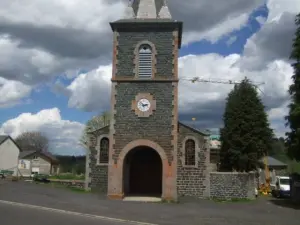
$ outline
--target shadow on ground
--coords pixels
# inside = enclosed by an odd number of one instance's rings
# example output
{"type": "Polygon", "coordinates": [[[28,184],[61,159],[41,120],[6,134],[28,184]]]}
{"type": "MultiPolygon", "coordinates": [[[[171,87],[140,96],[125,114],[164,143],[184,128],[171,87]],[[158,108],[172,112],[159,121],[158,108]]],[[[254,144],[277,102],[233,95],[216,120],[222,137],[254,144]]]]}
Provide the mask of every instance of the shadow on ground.
{"type": "Polygon", "coordinates": [[[283,198],[285,199],[273,199],[269,200],[270,202],[271,203],[278,206],[292,209],[300,210],[300,205],[299,201],[298,203],[293,202],[292,200],[288,198],[283,198]]]}

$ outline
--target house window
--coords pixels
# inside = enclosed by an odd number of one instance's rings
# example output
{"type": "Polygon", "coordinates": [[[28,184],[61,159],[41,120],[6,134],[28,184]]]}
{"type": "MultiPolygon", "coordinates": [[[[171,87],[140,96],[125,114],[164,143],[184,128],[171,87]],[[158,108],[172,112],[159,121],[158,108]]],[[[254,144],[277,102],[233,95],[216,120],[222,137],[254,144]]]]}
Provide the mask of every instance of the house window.
{"type": "Polygon", "coordinates": [[[37,156],[33,156],[33,159],[36,160],[39,158],[37,156]]]}
{"type": "Polygon", "coordinates": [[[100,147],[99,158],[99,162],[100,164],[105,163],[103,164],[108,163],[109,159],[109,139],[105,137],[106,138],[102,138],[100,142],[100,147]]]}
{"type": "Polygon", "coordinates": [[[144,44],[140,46],[139,51],[139,64],[138,69],[139,73],[138,74],[139,78],[144,79],[148,79],[152,77],[152,51],[151,46],[147,44],[144,44]]]}
{"type": "Polygon", "coordinates": [[[190,166],[195,166],[196,164],[196,156],[195,145],[195,141],[190,139],[188,139],[185,143],[185,165],[190,166]]]}

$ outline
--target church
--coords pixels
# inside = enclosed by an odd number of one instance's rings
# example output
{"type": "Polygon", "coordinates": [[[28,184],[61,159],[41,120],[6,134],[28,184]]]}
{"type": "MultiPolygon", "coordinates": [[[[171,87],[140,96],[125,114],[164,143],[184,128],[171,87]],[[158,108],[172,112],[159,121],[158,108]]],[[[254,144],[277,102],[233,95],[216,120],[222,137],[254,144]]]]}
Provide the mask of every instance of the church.
{"type": "Polygon", "coordinates": [[[209,196],[209,172],[210,156],[209,135],[182,123],[178,119],[178,52],[181,47],[183,23],[173,19],[166,0],[132,0],[126,10],[125,17],[110,24],[113,34],[113,53],[111,87],[111,110],[112,116],[110,125],[89,133],[89,152],[87,156],[86,171],[86,188],[96,192],[106,193],[110,199],[122,199],[127,196],[155,196],[170,201],[176,201],[179,196],[190,196],[205,197],[209,196]]]}

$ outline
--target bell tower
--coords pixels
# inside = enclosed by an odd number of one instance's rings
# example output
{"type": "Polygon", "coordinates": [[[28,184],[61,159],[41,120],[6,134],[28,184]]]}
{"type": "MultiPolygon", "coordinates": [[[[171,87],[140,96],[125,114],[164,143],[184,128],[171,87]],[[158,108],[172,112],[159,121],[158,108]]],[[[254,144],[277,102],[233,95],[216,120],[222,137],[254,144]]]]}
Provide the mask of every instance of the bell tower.
{"type": "MultiPolygon", "coordinates": [[[[139,182],[151,184],[157,182],[157,186],[161,186],[161,197],[170,200],[177,200],[177,161],[178,117],[178,51],[181,47],[182,23],[172,19],[166,0],[132,0],[128,5],[123,19],[110,23],[113,33],[113,62],[111,94],[111,107],[112,117],[110,125],[110,135],[108,182],[108,197],[121,200],[131,190],[146,190],[146,188],[136,184],[135,177],[140,176],[139,182]],[[129,159],[129,155],[138,150],[143,154],[152,157],[150,153],[146,153],[150,148],[157,154],[161,165],[161,173],[159,167],[150,169],[144,165],[148,163],[143,160],[143,168],[138,166],[138,159],[129,159]],[[151,175],[158,176],[157,180],[146,181],[151,175]],[[132,171],[134,166],[139,169],[139,173],[132,171]],[[133,161],[137,163],[131,165],[133,161]]],[[[154,165],[152,161],[149,166],[154,165]]]]}

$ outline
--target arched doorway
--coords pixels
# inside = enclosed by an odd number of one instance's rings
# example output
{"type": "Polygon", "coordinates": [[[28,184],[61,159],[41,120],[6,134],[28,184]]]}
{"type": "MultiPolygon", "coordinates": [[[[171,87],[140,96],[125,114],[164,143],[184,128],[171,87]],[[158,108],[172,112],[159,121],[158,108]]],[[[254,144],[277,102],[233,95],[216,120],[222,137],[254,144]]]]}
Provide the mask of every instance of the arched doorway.
{"type": "Polygon", "coordinates": [[[126,155],[123,166],[123,183],[124,187],[123,188],[125,196],[150,196],[161,197],[162,193],[162,178],[163,174],[162,161],[160,155],[153,149],[149,147],[145,146],[140,146],[134,148],[126,155]]]}

